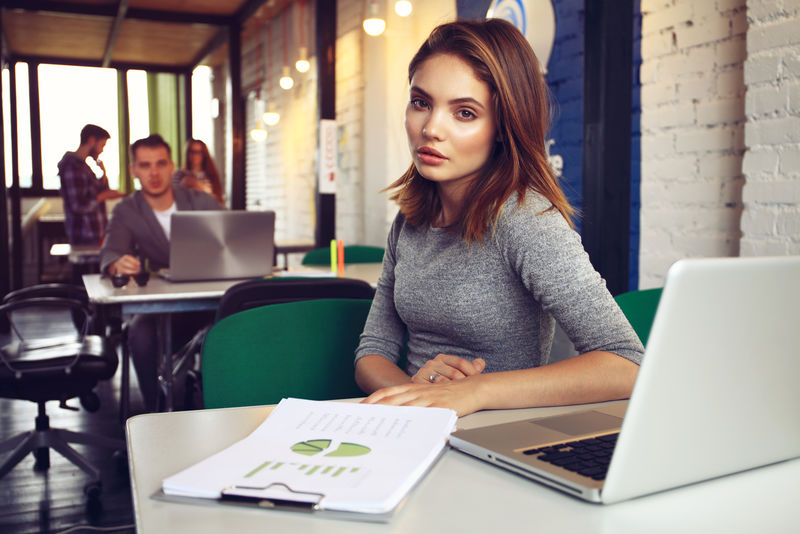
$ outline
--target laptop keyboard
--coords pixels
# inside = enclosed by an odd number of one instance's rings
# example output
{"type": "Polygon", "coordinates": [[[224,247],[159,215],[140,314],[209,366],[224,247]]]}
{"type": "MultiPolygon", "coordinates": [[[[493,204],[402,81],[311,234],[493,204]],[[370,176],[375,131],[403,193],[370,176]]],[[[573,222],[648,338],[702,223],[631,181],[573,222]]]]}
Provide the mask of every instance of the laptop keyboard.
{"type": "Polygon", "coordinates": [[[617,441],[618,433],[614,433],[596,437],[579,440],[556,445],[526,450],[522,452],[527,455],[537,455],[538,459],[591,478],[595,480],[601,480],[605,478],[613,451],[617,441]]]}

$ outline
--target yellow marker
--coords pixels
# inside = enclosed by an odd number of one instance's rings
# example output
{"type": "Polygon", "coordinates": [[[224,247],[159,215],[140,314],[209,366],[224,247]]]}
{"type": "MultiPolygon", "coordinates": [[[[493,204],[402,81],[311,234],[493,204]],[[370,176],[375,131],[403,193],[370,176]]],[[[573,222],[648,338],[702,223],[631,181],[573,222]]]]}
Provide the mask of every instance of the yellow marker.
{"type": "Polygon", "coordinates": [[[331,265],[331,271],[335,273],[337,270],[338,261],[337,263],[337,243],[335,239],[332,239],[330,243],[331,265]]]}

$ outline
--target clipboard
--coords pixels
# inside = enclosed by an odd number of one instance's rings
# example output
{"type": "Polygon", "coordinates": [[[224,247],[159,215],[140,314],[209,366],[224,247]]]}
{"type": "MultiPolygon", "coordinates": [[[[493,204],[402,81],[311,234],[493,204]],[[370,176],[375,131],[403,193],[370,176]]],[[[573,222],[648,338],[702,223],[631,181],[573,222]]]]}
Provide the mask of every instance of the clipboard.
{"type": "Polygon", "coordinates": [[[266,510],[272,512],[295,513],[307,514],[322,518],[373,523],[387,523],[401,510],[408,499],[408,495],[392,510],[382,513],[367,513],[324,509],[320,503],[324,496],[320,494],[303,492],[292,492],[298,495],[304,495],[315,496],[313,500],[250,497],[235,494],[235,490],[229,491],[226,496],[227,487],[223,492],[223,496],[218,499],[208,499],[171,495],[167,495],[160,489],[149,497],[157,501],[204,506],[236,506],[266,510]]]}
{"type": "Polygon", "coordinates": [[[373,522],[386,522],[392,518],[410,493],[429,472],[447,448],[446,440],[455,425],[455,411],[438,408],[402,407],[294,399],[284,399],[263,422],[246,437],[163,480],[161,488],[151,497],[161,500],[186,503],[207,503],[247,506],[262,509],[317,514],[327,517],[373,522]]]}

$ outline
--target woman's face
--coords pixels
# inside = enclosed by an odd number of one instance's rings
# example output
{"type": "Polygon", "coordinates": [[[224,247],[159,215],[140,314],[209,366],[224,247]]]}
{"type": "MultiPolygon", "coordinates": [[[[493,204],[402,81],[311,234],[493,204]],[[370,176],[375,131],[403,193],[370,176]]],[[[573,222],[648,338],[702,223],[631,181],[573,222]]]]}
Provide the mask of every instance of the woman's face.
{"type": "Polygon", "coordinates": [[[446,54],[436,54],[419,65],[411,80],[410,97],[405,114],[405,125],[411,154],[416,168],[423,177],[437,183],[440,189],[460,190],[479,174],[489,159],[496,136],[496,126],[489,85],[477,78],[471,66],[457,56],[446,54]]]}
{"type": "Polygon", "coordinates": [[[191,143],[188,150],[189,156],[189,163],[191,168],[202,168],[204,152],[202,146],[198,143],[191,143]]]}

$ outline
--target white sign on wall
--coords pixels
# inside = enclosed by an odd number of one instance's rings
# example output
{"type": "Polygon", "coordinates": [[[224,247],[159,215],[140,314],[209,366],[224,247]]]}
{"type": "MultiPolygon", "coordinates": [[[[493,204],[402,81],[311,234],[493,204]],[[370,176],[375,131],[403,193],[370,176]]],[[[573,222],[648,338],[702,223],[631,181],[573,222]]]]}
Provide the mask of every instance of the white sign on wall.
{"type": "Polygon", "coordinates": [[[325,119],[321,119],[319,126],[319,152],[320,156],[318,182],[318,190],[320,194],[335,194],[336,190],[337,158],[337,129],[335,120],[325,119]]]}
{"type": "Polygon", "coordinates": [[[539,61],[543,73],[547,73],[547,67],[553,46],[556,26],[555,15],[551,0],[494,0],[488,9],[487,18],[500,18],[512,23],[521,31],[531,45],[539,61]]]}

